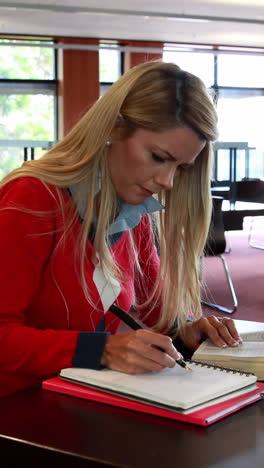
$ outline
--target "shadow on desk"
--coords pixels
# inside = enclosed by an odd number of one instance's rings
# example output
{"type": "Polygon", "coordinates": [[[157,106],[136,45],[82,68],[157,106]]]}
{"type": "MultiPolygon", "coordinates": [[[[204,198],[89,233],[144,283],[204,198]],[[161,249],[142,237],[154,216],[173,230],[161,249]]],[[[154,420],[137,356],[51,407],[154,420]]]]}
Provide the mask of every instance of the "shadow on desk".
{"type": "Polygon", "coordinates": [[[222,420],[207,428],[200,427],[147,415],[42,390],[38,388],[30,388],[0,400],[0,431],[1,467],[21,466],[22,458],[24,466],[41,468],[49,464],[53,468],[58,461],[64,468],[73,467],[103,467],[107,466],[133,468],[174,468],[181,466],[188,468],[232,468],[251,466],[255,468],[263,467],[264,454],[263,435],[263,402],[258,402],[222,420]],[[243,464],[239,463],[243,457],[243,464]]]}

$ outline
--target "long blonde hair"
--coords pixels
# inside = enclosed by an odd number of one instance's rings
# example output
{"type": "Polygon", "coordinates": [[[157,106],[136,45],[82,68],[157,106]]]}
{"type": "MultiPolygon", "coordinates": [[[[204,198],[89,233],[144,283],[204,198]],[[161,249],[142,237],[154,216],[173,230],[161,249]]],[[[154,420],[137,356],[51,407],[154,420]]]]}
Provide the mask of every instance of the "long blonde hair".
{"type": "MultiPolygon", "coordinates": [[[[170,330],[177,316],[182,322],[189,313],[196,317],[201,313],[200,298],[199,263],[207,237],[211,214],[210,180],[211,172],[211,142],[217,138],[217,116],[212,100],[203,83],[198,77],[182,70],[175,64],[153,61],[136,66],[123,75],[90,109],[65,138],[38,160],[27,162],[4,178],[1,185],[19,177],[32,176],[57,187],[58,191],[74,184],[85,185],[87,189],[87,208],[79,239],[76,245],[79,255],[80,277],[84,293],[88,301],[90,297],[84,277],[85,249],[95,208],[96,180],[100,169],[102,186],[97,228],[94,243],[94,248],[101,260],[102,267],[116,276],[121,274],[111,256],[105,233],[113,218],[116,207],[116,194],[110,178],[107,161],[107,149],[106,142],[112,137],[119,115],[123,117],[123,134],[119,138],[126,138],[139,128],[155,131],[161,131],[178,126],[187,126],[196,132],[207,143],[192,168],[180,174],[171,191],[161,193],[160,200],[167,205],[165,212],[160,214],[160,256],[161,264],[158,280],[148,301],[150,309],[157,291],[162,291],[162,311],[155,328],[159,330],[170,330]]],[[[77,192],[75,201],[77,206],[80,201],[77,192]]]]}

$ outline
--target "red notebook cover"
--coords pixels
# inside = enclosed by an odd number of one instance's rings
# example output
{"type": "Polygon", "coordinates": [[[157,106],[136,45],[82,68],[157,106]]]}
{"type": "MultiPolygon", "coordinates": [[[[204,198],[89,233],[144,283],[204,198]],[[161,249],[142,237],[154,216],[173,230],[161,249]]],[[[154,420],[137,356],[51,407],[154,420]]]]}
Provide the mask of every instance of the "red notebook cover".
{"type": "Polygon", "coordinates": [[[48,390],[81,398],[127,409],[176,420],[203,426],[207,426],[217,421],[262,398],[262,394],[264,391],[264,383],[257,382],[258,388],[247,393],[193,412],[188,414],[184,414],[157,407],[150,404],[143,403],[112,394],[75,383],[68,382],[58,377],[56,377],[43,381],[42,386],[43,390],[48,390]]]}

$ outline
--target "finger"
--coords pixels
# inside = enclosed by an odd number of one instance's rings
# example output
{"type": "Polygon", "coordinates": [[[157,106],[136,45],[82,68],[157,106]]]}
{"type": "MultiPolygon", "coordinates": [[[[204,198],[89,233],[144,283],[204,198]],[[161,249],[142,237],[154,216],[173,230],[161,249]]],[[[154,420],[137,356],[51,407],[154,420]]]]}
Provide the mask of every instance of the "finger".
{"type": "Polygon", "coordinates": [[[244,342],[243,341],[236,327],[235,323],[233,319],[226,317],[222,317],[224,318],[218,319],[225,325],[229,331],[229,332],[234,339],[240,343],[244,342]]]}
{"type": "Polygon", "coordinates": [[[122,372],[129,374],[141,374],[151,372],[159,372],[165,368],[152,361],[148,360],[149,359],[140,358],[138,359],[135,355],[134,358],[130,362],[122,360],[123,361],[113,363],[110,368],[117,371],[122,372]]]}
{"type": "Polygon", "coordinates": [[[193,323],[195,327],[200,331],[198,332],[202,334],[206,337],[209,337],[214,344],[220,347],[224,347],[227,345],[226,344],[219,334],[212,318],[210,317],[207,318],[203,317],[193,323]],[[213,324],[210,323],[212,320],[213,324]]]}
{"type": "Polygon", "coordinates": [[[235,325],[234,321],[232,319],[224,317],[225,318],[218,318],[214,316],[212,316],[208,318],[211,324],[217,328],[219,334],[228,345],[233,346],[237,346],[240,342],[241,344],[242,340],[237,331],[235,325]]]}
{"type": "Polygon", "coordinates": [[[228,345],[231,346],[237,346],[239,345],[239,341],[233,337],[232,332],[232,327],[227,318],[225,321],[221,320],[214,316],[212,316],[208,317],[208,319],[209,324],[213,327],[213,329],[209,329],[208,335],[213,342],[219,346],[220,346],[224,347],[228,345]],[[218,336],[215,335],[218,334],[218,336]]]}
{"type": "MultiPolygon", "coordinates": [[[[130,353],[141,357],[143,366],[143,358],[146,366],[147,364],[146,359],[153,362],[157,364],[163,368],[168,367],[174,367],[175,363],[175,358],[173,358],[163,350],[160,346],[158,347],[154,344],[157,342],[159,343],[164,342],[164,347],[167,340],[155,340],[155,337],[151,335],[157,335],[153,333],[152,334],[146,338],[143,334],[143,338],[140,332],[135,332],[137,339],[135,340],[131,340],[128,344],[128,349],[130,353]],[[153,344],[153,337],[155,342],[153,344]]],[[[177,359],[179,359],[177,351],[176,350],[177,359]]],[[[169,338],[168,336],[163,338],[169,338]]],[[[148,362],[148,366],[150,365],[148,362]]]]}
{"type": "Polygon", "coordinates": [[[159,350],[155,349],[139,340],[132,340],[127,343],[125,352],[116,360],[116,364],[119,368],[114,370],[121,370],[130,374],[148,372],[158,372],[167,367],[175,367],[175,360],[159,350]]]}
{"type": "Polygon", "coordinates": [[[137,340],[134,333],[114,336],[114,335],[107,337],[106,344],[101,362],[101,364],[114,370],[130,374],[134,374],[153,371],[157,372],[163,369],[165,367],[155,362],[150,360],[144,356],[144,351],[148,346],[137,340]]]}
{"type": "Polygon", "coordinates": [[[168,355],[174,360],[177,360],[182,358],[182,356],[176,349],[173,344],[172,339],[168,336],[157,333],[152,332],[148,330],[137,330],[139,331],[135,332],[142,341],[146,344],[150,345],[155,348],[158,348],[168,355]]]}
{"type": "Polygon", "coordinates": [[[101,362],[101,364],[114,370],[133,374],[138,373],[155,371],[155,373],[166,367],[173,367],[176,361],[165,353],[151,347],[151,345],[143,341],[140,332],[132,332],[127,334],[111,335],[107,337],[105,346],[101,362]]]}

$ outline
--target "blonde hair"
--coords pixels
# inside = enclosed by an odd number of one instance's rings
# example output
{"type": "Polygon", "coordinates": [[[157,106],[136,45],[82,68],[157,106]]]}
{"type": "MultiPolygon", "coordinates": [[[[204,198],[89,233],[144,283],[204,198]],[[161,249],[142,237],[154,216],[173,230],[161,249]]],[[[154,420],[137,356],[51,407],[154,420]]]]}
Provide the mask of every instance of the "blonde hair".
{"type": "MultiPolygon", "coordinates": [[[[81,231],[81,236],[76,245],[79,255],[81,284],[87,300],[91,300],[84,278],[85,248],[95,208],[96,180],[100,169],[102,180],[102,187],[97,229],[94,241],[94,248],[101,260],[102,267],[116,276],[121,274],[111,256],[105,233],[113,218],[116,207],[116,194],[110,178],[107,161],[107,148],[106,143],[114,133],[116,123],[121,114],[123,125],[123,133],[119,138],[126,138],[139,128],[158,132],[178,126],[186,126],[195,131],[200,138],[206,141],[206,145],[198,157],[193,167],[180,174],[171,191],[160,193],[160,200],[167,205],[164,213],[160,213],[160,272],[152,294],[146,302],[152,309],[154,297],[162,295],[162,310],[155,329],[167,331],[173,327],[177,316],[182,323],[189,313],[196,317],[201,313],[200,298],[199,263],[207,236],[211,213],[210,181],[211,171],[211,142],[217,138],[217,118],[213,102],[201,80],[190,73],[183,71],[175,64],[153,61],[136,66],[123,75],[90,109],[64,139],[38,160],[25,162],[22,167],[12,172],[3,180],[2,184],[21,176],[33,176],[47,183],[53,184],[58,189],[68,187],[73,184],[84,184],[88,187],[87,200],[87,208],[81,231]]],[[[77,206],[80,201],[78,192],[75,199],[77,206]]],[[[133,245],[133,235],[129,236],[133,245]]]]}

